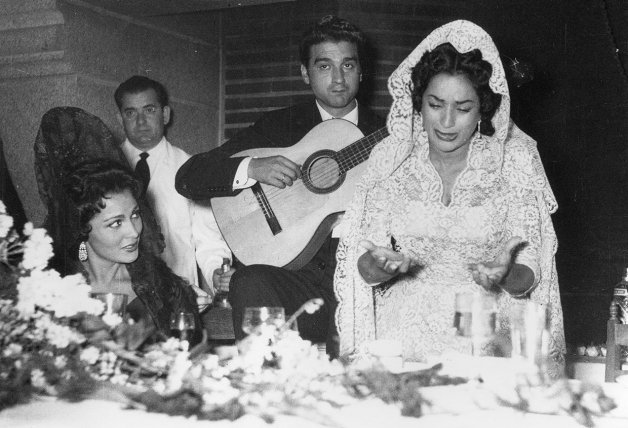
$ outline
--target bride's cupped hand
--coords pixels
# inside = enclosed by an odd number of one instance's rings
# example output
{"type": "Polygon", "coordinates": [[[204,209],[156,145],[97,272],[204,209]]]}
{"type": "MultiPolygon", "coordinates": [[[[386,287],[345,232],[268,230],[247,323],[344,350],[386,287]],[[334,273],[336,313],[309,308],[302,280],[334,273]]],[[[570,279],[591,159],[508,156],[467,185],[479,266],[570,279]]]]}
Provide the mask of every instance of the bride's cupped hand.
{"type": "Polygon", "coordinates": [[[359,245],[367,250],[360,258],[358,264],[359,270],[366,282],[372,284],[386,281],[398,275],[406,273],[409,269],[417,264],[415,260],[409,256],[386,247],[378,246],[368,240],[362,240],[359,245]]]}
{"type": "Polygon", "coordinates": [[[469,269],[475,282],[484,288],[489,290],[500,284],[508,274],[513,265],[515,250],[525,241],[520,237],[516,236],[509,239],[504,245],[494,260],[490,262],[485,262],[469,264],[469,269]]]}

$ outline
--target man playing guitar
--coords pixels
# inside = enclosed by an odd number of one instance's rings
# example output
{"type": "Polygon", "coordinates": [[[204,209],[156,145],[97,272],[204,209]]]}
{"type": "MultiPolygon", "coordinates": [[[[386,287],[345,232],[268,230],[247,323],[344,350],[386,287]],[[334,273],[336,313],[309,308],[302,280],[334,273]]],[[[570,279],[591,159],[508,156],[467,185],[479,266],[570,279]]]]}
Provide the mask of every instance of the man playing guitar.
{"type": "MultiPolygon", "coordinates": [[[[310,86],[315,98],[311,101],[267,113],[251,126],[241,131],[220,147],[191,157],[177,172],[176,187],[179,193],[191,199],[201,199],[236,195],[241,190],[252,186],[259,182],[281,189],[291,186],[301,178],[301,166],[286,157],[280,155],[265,157],[230,157],[235,154],[248,149],[267,147],[283,148],[291,146],[303,138],[311,129],[325,120],[339,118],[352,122],[365,136],[384,126],[384,120],[355,100],[362,79],[365,39],[360,30],[348,21],[332,16],[326,16],[317,22],[314,27],[303,35],[300,46],[301,74],[304,82],[310,86]]],[[[241,340],[245,335],[241,328],[244,308],[259,306],[284,306],[287,317],[308,300],[319,296],[326,304],[316,314],[300,316],[298,326],[301,336],[314,342],[327,342],[327,352],[334,357],[337,351],[335,324],[334,320],[336,303],[333,287],[333,277],[336,264],[335,254],[338,240],[331,232],[310,261],[298,270],[260,264],[241,267],[232,275],[229,292],[229,300],[233,308],[233,320],[236,339],[241,340]]]]}

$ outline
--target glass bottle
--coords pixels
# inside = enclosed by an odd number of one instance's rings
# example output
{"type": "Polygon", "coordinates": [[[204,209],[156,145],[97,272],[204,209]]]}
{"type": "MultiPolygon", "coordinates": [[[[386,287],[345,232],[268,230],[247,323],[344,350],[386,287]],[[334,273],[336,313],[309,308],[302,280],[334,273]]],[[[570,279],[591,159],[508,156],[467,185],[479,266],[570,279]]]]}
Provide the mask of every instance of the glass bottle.
{"type": "Polygon", "coordinates": [[[617,317],[621,324],[628,324],[628,267],[626,270],[620,282],[616,284],[614,288],[613,299],[617,306],[617,317]]]}
{"type": "MultiPolygon", "coordinates": [[[[213,307],[232,308],[228,301],[228,292],[219,290],[216,293],[213,300],[213,307]]],[[[222,267],[222,273],[228,273],[231,268],[229,259],[225,258],[224,257],[222,267]]]]}

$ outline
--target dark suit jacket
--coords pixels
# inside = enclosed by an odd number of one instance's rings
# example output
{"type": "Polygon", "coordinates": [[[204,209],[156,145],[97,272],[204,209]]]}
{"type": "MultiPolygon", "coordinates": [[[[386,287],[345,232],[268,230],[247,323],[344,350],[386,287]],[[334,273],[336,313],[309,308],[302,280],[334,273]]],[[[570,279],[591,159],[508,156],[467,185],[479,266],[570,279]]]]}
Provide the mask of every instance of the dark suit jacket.
{"type": "MultiPolygon", "coordinates": [[[[233,154],[246,150],[255,148],[288,147],[293,145],[300,141],[313,127],[322,122],[320,114],[314,100],[286,108],[269,112],[264,115],[251,126],[241,131],[223,145],[210,151],[192,156],[179,170],[176,176],[176,188],[179,193],[190,199],[204,199],[221,196],[230,196],[234,194],[232,186],[237,168],[243,158],[239,157],[231,158],[233,154]]],[[[358,127],[364,135],[369,135],[385,125],[385,121],[367,108],[360,104],[358,127]]]]}

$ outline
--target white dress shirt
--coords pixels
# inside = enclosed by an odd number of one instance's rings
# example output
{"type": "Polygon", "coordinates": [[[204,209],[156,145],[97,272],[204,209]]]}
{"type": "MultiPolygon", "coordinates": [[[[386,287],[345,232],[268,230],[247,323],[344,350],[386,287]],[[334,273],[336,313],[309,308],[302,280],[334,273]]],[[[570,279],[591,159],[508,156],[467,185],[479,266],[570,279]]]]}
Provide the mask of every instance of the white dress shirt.
{"type": "MultiPolygon", "coordinates": [[[[192,201],[179,194],[175,188],[175,175],[179,168],[190,156],[184,151],[168,142],[164,136],[157,146],[148,151],[147,161],[150,172],[150,179],[147,191],[147,197],[165,239],[166,247],[161,257],[171,269],[194,285],[200,285],[197,273],[197,264],[207,284],[213,290],[212,277],[213,271],[221,267],[223,258],[231,259],[231,252],[220,232],[208,201],[192,201]]],[[[129,165],[134,168],[142,151],[133,146],[127,138],[121,146],[129,165]]]]}

